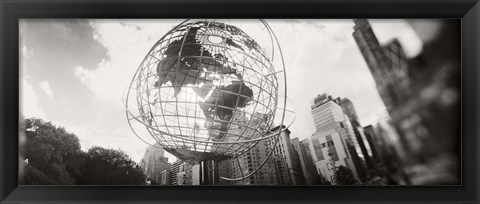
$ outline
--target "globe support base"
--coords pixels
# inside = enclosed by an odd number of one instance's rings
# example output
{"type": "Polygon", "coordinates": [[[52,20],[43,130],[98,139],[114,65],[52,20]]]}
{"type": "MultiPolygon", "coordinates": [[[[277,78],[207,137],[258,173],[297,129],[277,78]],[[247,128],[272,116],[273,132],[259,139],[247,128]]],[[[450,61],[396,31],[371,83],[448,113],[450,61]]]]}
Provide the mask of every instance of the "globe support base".
{"type": "Polygon", "coordinates": [[[199,163],[200,165],[200,185],[218,185],[219,183],[219,178],[220,180],[218,169],[218,162],[214,160],[204,160],[199,163]]]}

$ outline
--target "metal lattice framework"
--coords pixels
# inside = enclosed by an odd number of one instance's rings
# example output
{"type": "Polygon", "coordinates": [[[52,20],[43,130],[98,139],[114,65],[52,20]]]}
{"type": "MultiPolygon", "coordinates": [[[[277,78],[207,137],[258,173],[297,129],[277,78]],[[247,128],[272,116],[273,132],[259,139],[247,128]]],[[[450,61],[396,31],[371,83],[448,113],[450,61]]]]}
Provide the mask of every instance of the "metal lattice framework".
{"type": "MultiPolygon", "coordinates": [[[[280,72],[286,78],[282,57],[282,69],[276,71],[272,63],[276,47],[280,48],[272,30],[264,20],[259,20],[270,37],[271,50],[268,54],[255,40],[237,27],[214,20],[186,20],[172,29],[155,44],[141,63],[132,80],[126,95],[126,106],[128,122],[136,134],[133,123],[141,124],[162,148],[184,161],[194,163],[204,160],[222,160],[237,157],[264,139],[275,139],[283,129],[274,134],[270,132],[277,111],[285,111],[286,97],[279,97],[280,90],[277,76],[280,72]],[[129,109],[129,99],[135,98],[136,105],[135,109],[129,109]],[[280,99],[284,100],[283,107],[277,108],[280,99]]],[[[282,125],[284,117],[284,112],[280,119],[282,125]]]]}

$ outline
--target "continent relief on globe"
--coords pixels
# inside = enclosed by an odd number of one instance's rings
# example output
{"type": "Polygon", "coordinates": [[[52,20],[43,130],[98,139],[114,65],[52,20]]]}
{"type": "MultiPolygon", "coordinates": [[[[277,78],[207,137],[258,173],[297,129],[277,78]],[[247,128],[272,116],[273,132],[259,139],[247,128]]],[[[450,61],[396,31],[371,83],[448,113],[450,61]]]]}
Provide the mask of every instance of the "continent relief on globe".
{"type": "MultiPolygon", "coordinates": [[[[174,96],[176,97],[183,87],[188,84],[195,85],[194,92],[200,97],[205,99],[204,102],[199,102],[200,107],[207,120],[219,119],[225,121],[230,121],[233,115],[233,109],[245,107],[252,99],[253,95],[253,91],[243,81],[243,76],[234,68],[226,66],[219,61],[225,60],[225,56],[218,53],[213,56],[208,50],[202,48],[202,44],[196,38],[198,27],[192,27],[185,36],[170,43],[164,53],[167,56],[159,62],[157,66],[157,72],[159,76],[159,80],[153,85],[157,88],[170,81],[174,89],[174,96]],[[223,86],[214,86],[213,80],[208,74],[215,73],[219,75],[233,75],[236,79],[230,84],[223,86]],[[179,51],[182,51],[182,55],[179,60],[179,51]]],[[[212,125],[214,129],[221,130],[215,133],[214,140],[219,140],[223,138],[228,127],[229,122],[217,122],[212,125]]],[[[242,49],[230,39],[226,39],[226,44],[233,47],[242,49]]]]}

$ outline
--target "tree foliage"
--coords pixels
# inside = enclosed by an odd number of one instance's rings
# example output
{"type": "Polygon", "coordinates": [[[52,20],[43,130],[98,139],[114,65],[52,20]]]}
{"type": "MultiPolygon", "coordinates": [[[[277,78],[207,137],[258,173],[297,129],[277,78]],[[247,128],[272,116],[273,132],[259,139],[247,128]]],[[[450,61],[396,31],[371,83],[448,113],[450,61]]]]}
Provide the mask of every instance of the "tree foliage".
{"type": "Polygon", "coordinates": [[[49,122],[34,118],[24,119],[25,137],[26,140],[23,148],[20,148],[24,160],[29,162],[23,162],[23,172],[21,172],[20,184],[25,185],[67,185],[80,184],[103,185],[136,185],[144,183],[144,176],[142,170],[123,152],[119,150],[107,149],[99,147],[93,147],[87,152],[83,152],[77,136],[68,132],[62,127],[57,127],[49,122]]]}
{"type": "Polygon", "coordinates": [[[145,184],[145,177],[141,168],[134,162],[123,152],[121,150],[107,149],[100,147],[94,147],[88,150],[85,162],[81,169],[82,178],[78,184],[93,185],[140,185],[145,184]]]}
{"type": "Polygon", "coordinates": [[[357,181],[354,177],[353,172],[349,169],[342,165],[340,166],[339,166],[335,173],[336,179],[336,184],[339,185],[352,185],[357,183],[357,181]]]}
{"type": "Polygon", "coordinates": [[[30,165],[26,165],[23,170],[23,175],[21,180],[20,183],[24,185],[38,185],[55,184],[59,184],[53,178],[45,174],[41,171],[34,167],[30,165]]]}
{"type": "MultiPolygon", "coordinates": [[[[74,134],[68,133],[63,127],[56,127],[49,122],[46,122],[40,119],[25,119],[26,134],[25,132],[26,140],[25,146],[23,149],[23,155],[25,159],[28,159],[28,168],[25,169],[24,175],[24,179],[31,179],[36,178],[29,174],[43,175],[51,179],[42,179],[42,184],[61,184],[66,185],[75,183],[75,177],[78,173],[79,167],[78,163],[81,163],[81,153],[79,139],[74,134]]],[[[31,183],[35,181],[23,180],[20,182],[31,183]]]]}

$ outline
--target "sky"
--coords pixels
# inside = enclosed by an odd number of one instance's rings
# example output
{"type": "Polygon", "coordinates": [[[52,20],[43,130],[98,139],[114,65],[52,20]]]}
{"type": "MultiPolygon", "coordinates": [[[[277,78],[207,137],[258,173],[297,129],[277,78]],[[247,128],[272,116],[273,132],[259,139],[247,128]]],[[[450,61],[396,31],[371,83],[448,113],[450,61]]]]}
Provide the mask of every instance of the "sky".
{"type": "MultiPolygon", "coordinates": [[[[68,131],[78,136],[83,150],[98,146],[123,150],[136,161],[140,161],[148,145],[137,138],[128,125],[123,104],[123,96],[137,68],[150,49],[162,36],[184,19],[115,20],[61,19],[22,19],[20,23],[20,89],[21,113],[27,117],[34,117],[49,121],[58,126],[62,126],[68,131]]],[[[319,94],[328,93],[334,97],[349,98],[354,104],[362,125],[375,124],[385,114],[386,109],[376,89],[374,80],[352,36],[354,22],[350,19],[334,20],[319,19],[313,20],[304,19],[298,20],[294,19],[282,20],[267,20],[277,37],[281,47],[287,75],[287,86],[288,108],[296,114],[287,114],[286,123],[290,124],[291,138],[307,139],[316,131],[310,109],[313,98],[319,94]]],[[[403,20],[371,20],[371,25],[381,44],[385,44],[395,38],[399,39],[407,55],[412,57],[421,52],[422,43],[410,26],[403,20]]],[[[260,42],[261,45],[270,43],[264,38],[268,33],[264,32],[255,20],[224,20],[228,23],[235,25],[260,42]]],[[[278,56],[274,62],[275,69],[281,69],[278,56]]],[[[174,157],[169,155],[170,161],[175,161],[174,157]]]]}

